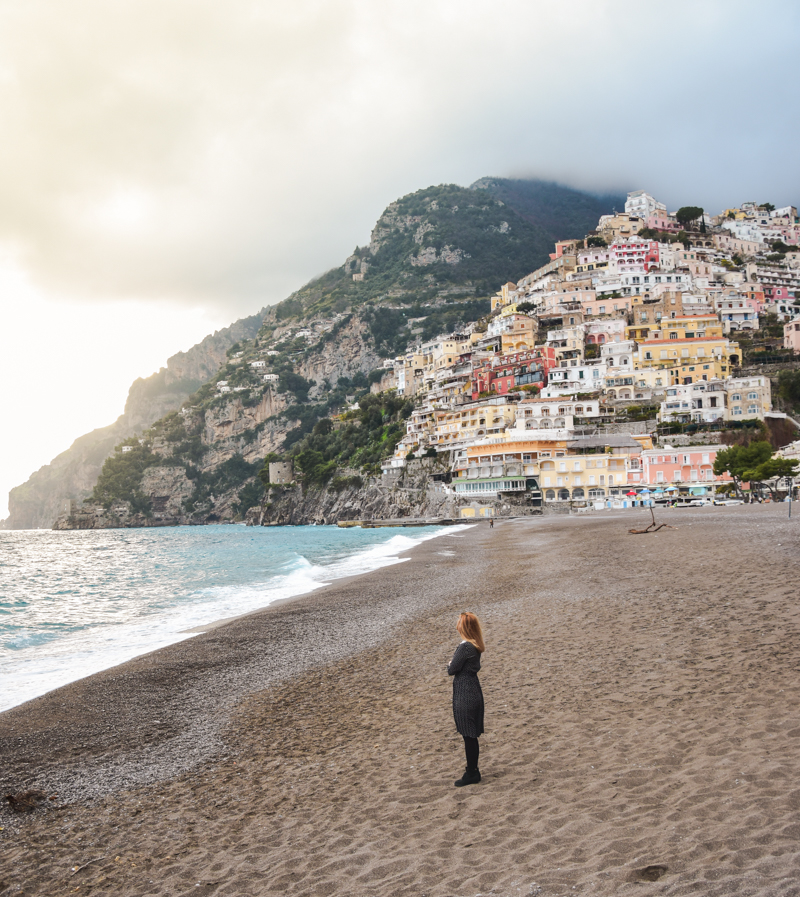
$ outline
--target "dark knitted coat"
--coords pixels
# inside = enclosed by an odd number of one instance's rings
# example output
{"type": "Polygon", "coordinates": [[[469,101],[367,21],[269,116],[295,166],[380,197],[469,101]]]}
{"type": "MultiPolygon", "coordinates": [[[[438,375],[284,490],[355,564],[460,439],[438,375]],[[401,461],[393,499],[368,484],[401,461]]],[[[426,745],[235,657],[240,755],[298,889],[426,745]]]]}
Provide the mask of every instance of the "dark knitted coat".
{"type": "Polygon", "coordinates": [[[481,667],[480,652],[469,642],[464,641],[458,647],[448,667],[448,674],[453,676],[453,711],[455,723],[458,733],[465,737],[478,738],[484,731],[484,698],[477,674],[481,667]]]}

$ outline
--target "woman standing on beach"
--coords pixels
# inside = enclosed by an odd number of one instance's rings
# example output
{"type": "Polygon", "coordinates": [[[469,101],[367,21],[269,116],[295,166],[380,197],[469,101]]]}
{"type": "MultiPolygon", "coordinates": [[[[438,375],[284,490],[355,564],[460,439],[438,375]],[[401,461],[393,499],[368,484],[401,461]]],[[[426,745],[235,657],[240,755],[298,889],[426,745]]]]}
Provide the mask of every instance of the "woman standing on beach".
{"type": "Polygon", "coordinates": [[[455,782],[456,787],[479,783],[481,779],[478,767],[479,751],[478,737],[484,732],[484,698],[477,674],[481,666],[480,658],[485,648],[483,636],[479,620],[474,614],[466,612],[460,615],[456,628],[462,640],[448,666],[448,674],[453,676],[453,711],[456,728],[464,739],[467,766],[463,776],[455,782]]]}

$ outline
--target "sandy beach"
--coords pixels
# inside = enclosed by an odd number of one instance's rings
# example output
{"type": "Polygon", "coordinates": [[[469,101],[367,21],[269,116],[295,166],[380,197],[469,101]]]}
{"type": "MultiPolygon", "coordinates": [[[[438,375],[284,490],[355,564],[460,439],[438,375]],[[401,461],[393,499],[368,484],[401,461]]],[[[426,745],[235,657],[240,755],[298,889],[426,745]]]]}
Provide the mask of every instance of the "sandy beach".
{"type": "Polygon", "coordinates": [[[800,513],[788,521],[786,505],[659,510],[656,518],[675,527],[650,535],[630,535],[628,529],[649,522],[649,511],[521,519],[451,531],[412,550],[409,560],[230,622],[0,714],[0,784],[4,793],[39,787],[56,798],[24,817],[0,810],[0,895],[316,895],[468,897],[479,895],[800,895],[800,513]],[[462,743],[453,726],[446,664],[459,641],[453,628],[458,612],[470,609],[484,621],[487,646],[481,679],[486,699],[486,734],[481,739],[481,784],[454,789],[464,764],[462,743]]]}

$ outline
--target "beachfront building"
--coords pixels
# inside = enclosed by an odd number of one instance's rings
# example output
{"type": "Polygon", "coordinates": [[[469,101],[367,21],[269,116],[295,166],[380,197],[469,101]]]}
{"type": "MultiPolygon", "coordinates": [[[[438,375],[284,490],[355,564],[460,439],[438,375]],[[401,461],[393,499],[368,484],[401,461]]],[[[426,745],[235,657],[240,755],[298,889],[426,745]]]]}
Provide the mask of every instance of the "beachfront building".
{"type": "Polygon", "coordinates": [[[495,496],[504,492],[539,493],[531,496],[545,503],[583,502],[624,495],[628,488],[628,470],[632,465],[639,471],[639,458],[644,447],[653,445],[648,436],[634,438],[628,435],[577,436],[567,428],[557,431],[516,429],[508,431],[504,440],[485,440],[481,443],[466,447],[455,455],[453,489],[457,496],[472,497],[483,495],[495,496]]]}
{"type": "Polygon", "coordinates": [[[678,487],[696,484],[715,484],[732,481],[730,475],[724,474],[718,476],[712,471],[717,452],[724,446],[693,446],[677,448],[667,445],[661,447],[645,450],[641,454],[641,464],[640,479],[634,483],[653,487],[665,487],[670,485],[678,487]]]}

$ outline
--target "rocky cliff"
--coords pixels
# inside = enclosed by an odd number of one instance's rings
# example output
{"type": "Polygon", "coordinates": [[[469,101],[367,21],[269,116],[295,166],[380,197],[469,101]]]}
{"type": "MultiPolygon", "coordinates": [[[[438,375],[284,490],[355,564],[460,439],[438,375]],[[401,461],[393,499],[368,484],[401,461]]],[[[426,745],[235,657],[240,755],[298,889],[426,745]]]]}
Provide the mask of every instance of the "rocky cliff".
{"type": "Polygon", "coordinates": [[[425,458],[409,461],[406,467],[394,472],[371,478],[359,485],[303,489],[300,484],[271,487],[262,506],[251,508],[246,517],[248,525],[291,525],[312,524],[323,525],[351,521],[355,522],[454,519],[467,519],[483,520],[492,517],[540,515],[543,510],[526,494],[481,499],[456,497],[446,486],[450,463],[449,453],[430,459],[425,458]]]}
{"type": "Polygon", "coordinates": [[[168,359],[166,367],[147,378],[139,378],[131,385],[123,413],[113,424],[93,431],[75,440],[71,447],[34,473],[25,483],[11,490],[9,494],[9,516],[0,525],[8,529],[50,528],[69,499],[83,500],[91,493],[105,460],[119,443],[148,427],[169,412],[176,409],[226,361],[226,351],[239,340],[253,338],[262,324],[264,310],[210,335],[186,352],[180,352],[168,359]]]}
{"type": "MultiPolygon", "coordinates": [[[[93,503],[65,516],[57,526],[157,525],[240,520],[267,501],[266,522],[346,518],[356,505],[373,516],[447,516],[445,493],[373,477],[404,431],[403,400],[390,408],[364,404],[370,384],[380,379],[382,360],[404,350],[409,343],[455,329],[489,312],[489,295],[507,280],[521,277],[548,260],[554,236],[583,236],[586,212],[579,192],[549,184],[524,196],[520,184],[493,179],[472,188],[444,185],[415,192],[390,204],[376,223],[368,246],[357,248],[343,265],[319,277],[238,331],[207,338],[203,355],[188,353],[175,356],[164,371],[136,385],[123,418],[110,428],[85,438],[86,450],[68,452],[21,487],[13,499],[12,526],[47,525],[65,498],[84,499],[94,483],[93,503]],[[265,499],[259,471],[270,452],[304,458],[306,491],[265,499]],[[350,407],[362,398],[346,439],[330,436],[331,417],[350,407]],[[367,485],[357,492],[332,473],[336,466],[359,465],[367,485]],[[536,221],[538,207],[550,209],[546,227],[536,221]]],[[[592,198],[588,205],[608,212],[602,201],[592,198]]]]}

